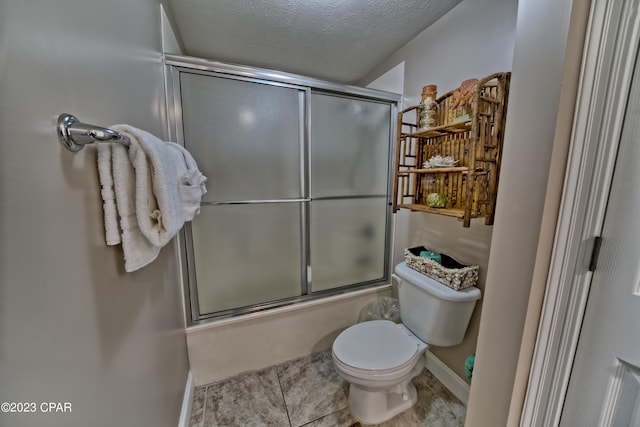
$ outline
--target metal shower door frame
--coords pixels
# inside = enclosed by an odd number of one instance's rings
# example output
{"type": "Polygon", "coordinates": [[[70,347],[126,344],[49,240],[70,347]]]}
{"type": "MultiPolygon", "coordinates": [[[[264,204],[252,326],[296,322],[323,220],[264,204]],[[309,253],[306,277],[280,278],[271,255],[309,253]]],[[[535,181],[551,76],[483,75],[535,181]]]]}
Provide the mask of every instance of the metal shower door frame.
{"type": "Polygon", "coordinates": [[[185,324],[189,326],[219,319],[241,315],[276,307],[347,292],[368,287],[389,283],[390,278],[392,219],[391,209],[392,187],[392,161],[394,157],[395,115],[402,96],[392,93],[328,82],[298,75],[183,56],[165,54],[167,108],[166,112],[170,139],[184,145],[180,84],[180,76],[182,72],[269,85],[299,90],[300,136],[300,199],[244,200],[209,203],[202,203],[206,205],[268,203],[300,203],[301,249],[301,296],[261,303],[246,307],[231,309],[213,313],[200,313],[194,259],[191,224],[187,223],[178,237],[178,245],[185,312],[185,324]],[[311,177],[310,135],[311,122],[310,101],[312,92],[368,101],[378,102],[390,105],[389,164],[387,175],[387,208],[385,228],[385,254],[384,273],[382,279],[348,285],[343,287],[312,293],[311,283],[310,246],[310,204],[312,200],[310,195],[311,177]]]}

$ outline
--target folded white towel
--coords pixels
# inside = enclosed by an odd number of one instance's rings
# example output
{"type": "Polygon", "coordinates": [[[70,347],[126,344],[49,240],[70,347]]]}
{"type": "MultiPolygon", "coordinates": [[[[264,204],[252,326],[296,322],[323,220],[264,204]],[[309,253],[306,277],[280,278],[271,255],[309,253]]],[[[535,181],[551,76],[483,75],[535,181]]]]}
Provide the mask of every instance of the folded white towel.
{"type": "Polygon", "coordinates": [[[199,211],[201,198],[206,193],[205,178],[200,172],[195,161],[186,149],[177,144],[163,141],[148,132],[126,125],[116,125],[112,128],[128,137],[131,143],[128,149],[129,158],[135,171],[135,207],[138,225],[143,235],[155,246],[162,247],[174,237],[186,221],[190,221],[199,211]]]}
{"type": "Polygon", "coordinates": [[[202,197],[206,192],[206,177],[201,174],[194,159],[188,151],[178,144],[162,141],[149,133],[127,125],[116,125],[112,127],[129,138],[131,143],[128,147],[119,143],[98,143],[98,167],[103,203],[106,241],[108,245],[122,244],[125,262],[125,271],[130,272],[140,269],[156,259],[161,249],[180,229],[184,222],[192,220],[199,211],[202,197]]]}
{"type": "Polygon", "coordinates": [[[208,179],[197,170],[189,170],[181,177],[181,184],[178,188],[181,201],[183,217],[185,222],[190,221],[200,212],[200,203],[203,195],[206,194],[206,188],[203,183],[208,179]]]}
{"type": "Polygon", "coordinates": [[[99,179],[101,186],[101,196],[103,200],[103,204],[105,231],[105,238],[107,245],[111,246],[121,243],[120,233],[118,225],[118,217],[116,205],[112,169],[112,149],[111,144],[97,144],[98,154],[97,160],[98,164],[99,179]]]}
{"type": "Polygon", "coordinates": [[[122,234],[122,248],[124,253],[125,271],[130,272],[137,270],[147,265],[157,258],[161,248],[153,244],[142,234],[137,221],[135,195],[135,186],[136,176],[128,155],[127,147],[117,143],[108,143],[112,149],[112,170],[118,214],[120,218],[120,226],[122,234]]]}

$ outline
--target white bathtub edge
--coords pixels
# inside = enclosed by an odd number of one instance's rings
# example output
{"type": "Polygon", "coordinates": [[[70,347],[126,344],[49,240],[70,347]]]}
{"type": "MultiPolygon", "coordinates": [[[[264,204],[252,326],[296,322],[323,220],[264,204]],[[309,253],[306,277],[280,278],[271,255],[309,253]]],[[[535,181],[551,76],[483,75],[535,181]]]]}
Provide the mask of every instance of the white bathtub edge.
{"type": "Polygon", "coordinates": [[[262,318],[282,314],[301,310],[306,308],[324,305],[338,301],[351,299],[365,295],[386,291],[392,288],[391,283],[378,286],[318,299],[288,305],[235,317],[218,320],[214,320],[210,322],[197,325],[191,326],[186,329],[187,334],[191,334],[203,332],[212,329],[220,327],[262,318]]]}

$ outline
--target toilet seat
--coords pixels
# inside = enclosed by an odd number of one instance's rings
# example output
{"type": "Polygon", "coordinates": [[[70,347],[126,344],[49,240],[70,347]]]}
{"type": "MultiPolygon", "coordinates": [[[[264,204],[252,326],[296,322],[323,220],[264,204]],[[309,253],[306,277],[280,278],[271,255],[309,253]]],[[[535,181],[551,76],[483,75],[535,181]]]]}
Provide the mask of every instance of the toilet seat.
{"type": "Polygon", "coordinates": [[[418,344],[412,339],[396,324],[387,320],[375,320],[357,324],[348,328],[339,335],[334,342],[333,347],[334,359],[341,368],[356,376],[385,376],[402,373],[406,370],[410,370],[421,353],[418,344]]]}

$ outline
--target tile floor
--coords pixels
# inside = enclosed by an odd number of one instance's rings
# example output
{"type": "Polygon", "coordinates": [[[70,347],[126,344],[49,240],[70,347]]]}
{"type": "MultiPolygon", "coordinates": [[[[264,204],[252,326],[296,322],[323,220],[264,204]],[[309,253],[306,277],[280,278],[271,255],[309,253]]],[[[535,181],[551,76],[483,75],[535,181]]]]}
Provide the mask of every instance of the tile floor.
{"type": "MultiPolygon", "coordinates": [[[[333,368],[330,350],[259,371],[247,373],[219,382],[196,388],[194,397],[190,427],[272,426],[277,427],[349,427],[361,425],[350,414],[347,402],[348,384],[341,379],[333,368]]],[[[381,425],[385,427],[408,427],[419,426],[440,427],[463,426],[466,408],[426,369],[414,380],[418,393],[418,404],[381,425]]]]}

